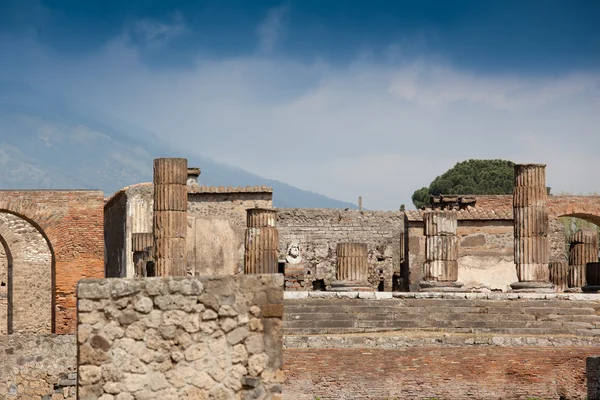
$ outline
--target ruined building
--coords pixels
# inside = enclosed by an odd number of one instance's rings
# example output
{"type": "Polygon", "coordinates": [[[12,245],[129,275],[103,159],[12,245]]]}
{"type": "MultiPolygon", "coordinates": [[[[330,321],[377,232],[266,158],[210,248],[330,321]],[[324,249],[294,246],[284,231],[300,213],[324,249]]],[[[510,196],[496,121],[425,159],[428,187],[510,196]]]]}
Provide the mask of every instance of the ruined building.
{"type": "Polygon", "coordinates": [[[155,181],[126,187],[104,201],[99,191],[28,191],[0,192],[0,336],[0,355],[0,398],[73,399],[78,387],[80,398],[261,398],[312,399],[368,398],[373,399],[477,398],[496,399],[540,398],[573,399],[594,398],[600,363],[590,362],[600,347],[600,269],[597,234],[583,230],[566,239],[558,217],[573,216],[600,223],[600,198],[592,196],[547,196],[544,165],[518,165],[513,196],[442,196],[434,198],[430,209],[413,211],[371,211],[320,209],[275,209],[272,204],[272,191],[266,187],[218,188],[199,185],[199,169],[188,168],[184,159],[155,160],[155,181]]]}

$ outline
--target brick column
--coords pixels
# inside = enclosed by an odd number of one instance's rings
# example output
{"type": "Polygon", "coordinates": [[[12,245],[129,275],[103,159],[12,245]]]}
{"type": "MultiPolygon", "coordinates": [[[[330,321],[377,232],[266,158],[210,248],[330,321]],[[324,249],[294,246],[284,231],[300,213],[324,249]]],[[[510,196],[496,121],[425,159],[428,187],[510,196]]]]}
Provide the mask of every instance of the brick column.
{"type": "Polygon", "coordinates": [[[347,243],[338,243],[336,249],[336,266],[337,280],[331,284],[331,291],[374,291],[373,287],[368,281],[368,248],[366,243],[359,243],[349,242],[347,243]]]}
{"type": "Polygon", "coordinates": [[[527,291],[545,291],[552,290],[553,285],[549,280],[549,244],[548,235],[549,227],[547,207],[547,195],[545,171],[545,164],[516,164],[515,168],[513,200],[514,228],[514,256],[517,275],[519,282],[511,284],[512,290],[527,291]]]}
{"type": "Polygon", "coordinates": [[[277,217],[275,209],[268,209],[255,208],[247,210],[247,226],[245,240],[245,274],[274,274],[278,273],[278,231],[275,225],[277,217]]]}
{"type": "Polygon", "coordinates": [[[569,288],[580,288],[586,285],[586,264],[598,261],[598,236],[596,230],[587,229],[583,229],[573,233],[569,239],[570,244],[569,259],[570,268],[569,283],[569,288]]]}
{"type": "Polygon", "coordinates": [[[160,158],[154,160],[154,194],[153,217],[154,255],[156,276],[186,276],[186,271],[185,253],[187,228],[187,160],[182,158],[160,158]]]}
{"type": "Polygon", "coordinates": [[[458,215],[456,211],[442,210],[426,211],[423,216],[424,226],[424,231],[426,239],[425,248],[424,281],[420,282],[420,291],[452,291],[457,290],[462,287],[462,283],[457,282],[458,276],[458,239],[456,235],[457,227],[457,219],[458,215]]]}

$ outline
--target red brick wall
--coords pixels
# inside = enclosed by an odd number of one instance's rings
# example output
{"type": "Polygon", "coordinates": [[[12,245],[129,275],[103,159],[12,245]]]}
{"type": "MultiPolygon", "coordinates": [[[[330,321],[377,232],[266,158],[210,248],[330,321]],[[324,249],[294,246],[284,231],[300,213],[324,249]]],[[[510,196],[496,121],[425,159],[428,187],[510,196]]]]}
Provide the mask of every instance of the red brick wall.
{"type": "Polygon", "coordinates": [[[289,400],[340,399],[522,399],[534,398],[547,399],[585,399],[587,394],[585,375],[585,357],[600,355],[600,347],[491,347],[467,346],[461,347],[419,347],[389,350],[383,349],[284,349],[283,357],[286,380],[283,388],[284,398],[289,400]]]}
{"type": "Polygon", "coordinates": [[[79,279],[86,277],[104,277],[103,204],[103,193],[99,191],[68,191],[0,191],[0,212],[10,212],[27,220],[39,229],[48,241],[53,255],[55,294],[54,333],[73,333],[76,328],[76,284],[79,279]]]}

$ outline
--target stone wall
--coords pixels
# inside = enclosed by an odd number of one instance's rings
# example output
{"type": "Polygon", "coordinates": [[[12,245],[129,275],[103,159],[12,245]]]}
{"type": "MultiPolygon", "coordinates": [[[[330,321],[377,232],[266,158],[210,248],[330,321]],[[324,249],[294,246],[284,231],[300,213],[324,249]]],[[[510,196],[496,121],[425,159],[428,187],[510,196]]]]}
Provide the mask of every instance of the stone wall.
{"type": "Polygon", "coordinates": [[[272,208],[272,191],[265,189],[255,191],[244,190],[219,193],[202,192],[189,194],[188,201],[188,222],[187,253],[188,269],[193,271],[197,275],[227,275],[243,273],[244,267],[244,242],[246,226],[246,209],[251,208],[272,208]]]}
{"type": "Polygon", "coordinates": [[[203,399],[262,398],[280,398],[283,375],[281,369],[283,294],[283,280],[281,275],[241,275],[225,277],[211,277],[81,280],[78,286],[78,394],[80,399],[118,398],[155,399],[203,399]]]}
{"type": "Polygon", "coordinates": [[[4,335],[8,333],[8,283],[9,261],[9,255],[7,254],[9,251],[4,239],[0,235],[0,335],[4,335]]]}
{"type": "MultiPolygon", "coordinates": [[[[289,245],[295,242],[299,243],[300,255],[307,270],[311,273],[307,276],[309,281],[324,280],[325,285],[330,285],[336,278],[336,245],[341,242],[361,242],[368,244],[369,268],[369,280],[376,289],[383,277],[385,291],[392,291],[393,274],[399,275],[402,256],[400,252],[400,237],[404,229],[403,214],[399,212],[367,211],[328,209],[278,209],[278,222],[280,259],[284,259],[289,245]]],[[[313,288],[309,284],[307,289],[313,288]]]]}
{"type": "Polygon", "coordinates": [[[476,221],[466,220],[459,222],[457,232],[459,241],[458,280],[471,288],[487,288],[491,290],[497,290],[508,291],[510,284],[518,280],[515,267],[513,251],[514,243],[513,222],[504,220],[476,221]]]}
{"type": "MultiPolygon", "coordinates": [[[[53,301],[52,274],[52,256],[47,243],[39,231],[27,221],[15,215],[7,213],[0,213],[0,234],[4,239],[11,254],[12,262],[11,268],[12,276],[12,296],[8,297],[8,305],[12,310],[12,332],[52,333],[52,305],[53,301]]],[[[0,319],[0,323],[5,327],[8,326],[7,319],[0,319]]]]}
{"type": "MultiPolygon", "coordinates": [[[[46,190],[32,191],[0,191],[0,213],[7,212],[25,220],[34,227],[45,240],[51,255],[53,271],[53,296],[50,301],[43,300],[44,307],[50,307],[55,316],[51,322],[53,331],[57,333],[70,333],[75,329],[76,307],[75,288],[78,280],[85,277],[100,277],[104,275],[103,216],[103,196],[101,191],[65,190],[60,191],[46,190]]],[[[28,242],[25,246],[28,250],[31,258],[47,258],[47,253],[43,256],[35,250],[36,246],[28,242]]],[[[18,252],[11,251],[13,260],[17,260],[19,256],[18,252]]],[[[20,234],[20,227],[10,230],[20,234]]],[[[48,269],[42,276],[48,276],[48,269]]],[[[33,278],[29,275],[24,278],[29,279],[33,278]]],[[[15,273],[17,273],[17,267],[15,262],[15,273]]],[[[41,279],[41,283],[48,282],[41,279]]],[[[9,235],[5,232],[3,236],[9,235]]]]}
{"type": "Polygon", "coordinates": [[[0,336],[0,398],[8,400],[14,399],[45,400],[58,400],[75,399],[77,350],[75,335],[39,335],[29,334],[23,335],[15,334],[6,336],[0,336]]]}
{"type": "Polygon", "coordinates": [[[127,241],[126,230],[127,198],[123,193],[113,199],[110,206],[105,208],[104,216],[105,266],[105,277],[122,277],[126,276],[126,247],[127,241]]]}
{"type": "MultiPolygon", "coordinates": [[[[243,272],[244,237],[246,225],[246,209],[255,207],[264,208],[272,208],[272,190],[266,187],[220,188],[201,186],[188,186],[188,229],[186,246],[188,270],[193,275],[229,275],[243,272]]],[[[131,243],[133,233],[152,233],[153,197],[153,187],[151,183],[142,183],[122,189],[107,200],[105,207],[106,241],[106,251],[107,257],[105,265],[108,277],[136,277],[131,243]]]]}

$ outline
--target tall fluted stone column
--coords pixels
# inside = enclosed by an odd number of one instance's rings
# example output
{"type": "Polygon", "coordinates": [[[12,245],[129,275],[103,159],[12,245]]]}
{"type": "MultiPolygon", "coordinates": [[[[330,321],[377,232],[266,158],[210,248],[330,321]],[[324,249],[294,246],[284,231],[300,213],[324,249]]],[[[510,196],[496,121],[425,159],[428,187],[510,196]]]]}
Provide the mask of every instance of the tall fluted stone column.
{"type": "Polygon", "coordinates": [[[549,264],[549,276],[550,282],[554,285],[554,289],[558,292],[564,292],[568,288],[569,276],[569,266],[567,261],[551,261],[549,264]]]}
{"type": "Polygon", "coordinates": [[[367,244],[363,243],[337,243],[336,254],[337,280],[331,284],[331,291],[374,291],[373,287],[368,281],[368,249],[367,244]]]}
{"type": "Polygon", "coordinates": [[[549,227],[547,207],[547,195],[545,171],[545,164],[516,164],[515,168],[513,200],[514,228],[514,256],[517,275],[519,281],[510,285],[514,290],[527,291],[547,291],[552,289],[553,285],[549,280],[549,244],[548,235],[549,227]]]}
{"type": "Polygon", "coordinates": [[[275,210],[269,209],[254,208],[247,210],[247,225],[245,241],[245,274],[263,274],[278,273],[278,231],[276,227],[276,221],[277,215],[275,210]]]}
{"type": "Polygon", "coordinates": [[[421,291],[452,291],[462,287],[462,283],[457,282],[458,276],[458,239],[456,234],[457,228],[457,219],[458,215],[456,211],[439,210],[425,212],[423,216],[424,226],[424,231],[426,238],[425,248],[424,281],[420,282],[421,291]]]}
{"type": "Polygon", "coordinates": [[[570,268],[569,285],[570,288],[580,288],[586,285],[586,264],[598,261],[598,235],[595,230],[587,229],[581,229],[573,234],[569,239],[570,244],[569,259],[570,268]]]}
{"type": "Polygon", "coordinates": [[[186,246],[187,224],[187,159],[181,158],[160,158],[154,160],[154,195],[153,216],[154,256],[156,276],[186,276],[185,250],[186,246]]]}

